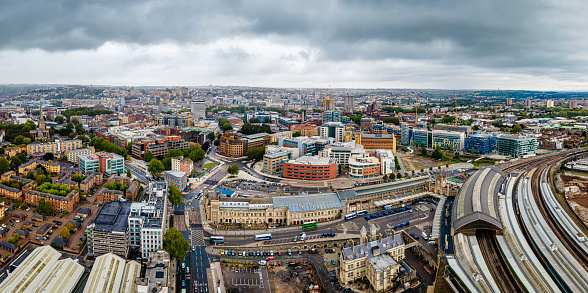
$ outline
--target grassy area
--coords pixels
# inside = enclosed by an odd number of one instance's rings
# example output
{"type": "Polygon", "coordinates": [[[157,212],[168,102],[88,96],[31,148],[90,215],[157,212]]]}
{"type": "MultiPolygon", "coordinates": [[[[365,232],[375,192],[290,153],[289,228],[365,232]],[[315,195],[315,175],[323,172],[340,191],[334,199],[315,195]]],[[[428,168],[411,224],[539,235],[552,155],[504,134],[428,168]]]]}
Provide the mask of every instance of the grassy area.
{"type": "Polygon", "coordinates": [[[476,167],[480,167],[488,165],[493,165],[498,161],[494,159],[481,159],[473,162],[472,163],[475,168],[476,167]]]}
{"type": "Polygon", "coordinates": [[[444,277],[445,268],[447,264],[444,258],[443,257],[440,261],[439,267],[437,271],[435,283],[435,288],[434,292],[451,292],[451,288],[447,282],[446,281],[444,277]]]}
{"type": "Polygon", "coordinates": [[[203,166],[204,169],[208,169],[214,166],[216,164],[214,163],[210,162],[212,163],[208,163],[204,165],[203,166]]]}

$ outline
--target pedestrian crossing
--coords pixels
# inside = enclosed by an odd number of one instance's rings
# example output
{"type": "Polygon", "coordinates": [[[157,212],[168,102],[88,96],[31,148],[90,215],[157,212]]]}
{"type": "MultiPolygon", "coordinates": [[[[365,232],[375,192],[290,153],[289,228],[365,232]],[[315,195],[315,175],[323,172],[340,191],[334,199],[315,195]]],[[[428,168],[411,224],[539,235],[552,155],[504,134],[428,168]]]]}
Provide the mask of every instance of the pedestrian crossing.
{"type": "Polygon", "coordinates": [[[204,234],[202,229],[192,229],[191,232],[191,245],[194,246],[203,246],[205,245],[204,238],[204,234]]]}

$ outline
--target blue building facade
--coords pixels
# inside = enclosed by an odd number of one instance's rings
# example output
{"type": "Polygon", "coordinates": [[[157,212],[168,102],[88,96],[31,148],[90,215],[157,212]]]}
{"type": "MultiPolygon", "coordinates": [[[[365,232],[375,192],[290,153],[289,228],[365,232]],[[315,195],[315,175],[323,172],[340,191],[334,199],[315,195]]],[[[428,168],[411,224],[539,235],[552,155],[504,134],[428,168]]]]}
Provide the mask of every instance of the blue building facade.
{"type": "Polygon", "coordinates": [[[465,151],[469,152],[473,149],[482,154],[486,154],[494,152],[496,149],[496,137],[488,135],[480,134],[471,135],[465,139],[464,146],[465,151]]]}

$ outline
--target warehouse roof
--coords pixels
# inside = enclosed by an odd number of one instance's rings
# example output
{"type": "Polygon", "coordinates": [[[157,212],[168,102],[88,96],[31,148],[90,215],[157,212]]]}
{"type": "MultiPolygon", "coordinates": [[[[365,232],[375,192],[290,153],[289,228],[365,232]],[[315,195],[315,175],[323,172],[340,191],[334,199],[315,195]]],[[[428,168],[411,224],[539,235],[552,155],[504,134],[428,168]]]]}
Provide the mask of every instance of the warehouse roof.
{"type": "Polygon", "coordinates": [[[69,293],[73,291],[84,272],[84,267],[72,259],[68,258],[57,261],[56,264],[51,269],[46,278],[35,288],[35,292],[52,292],[69,293]]]}
{"type": "Polygon", "coordinates": [[[7,277],[0,285],[0,292],[4,293],[13,292],[27,292],[31,291],[45,278],[61,256],[62,255],[50,246],[43,246],[38,248],[37,248],[23,261],[14,272],[7,277]]]}
{"type": "Polygon", "coordinates": [[[498,230],[502,230],[502,226],[498,212],[498,199],[497,197],[501,184],[505,177],[504,173],[497,168],[491,167],[486,167],[473,174],[463,185],[457,194],[453,209],[452,219],[455,232],[461,230],[486,229],[498,230]]]}
{"type": "Polygon", "coordinates": [[[122,285],[120,293],[134,293],[135,291],[135,279],[140,276],[141,270],[141,266],[138,262],[134,261],[131,261],[127,263],[126,262],[124,274],[122,281],[122,285]]]}
{"type": "Polygon", "coordinates": [[[116,292],[120,292],[122,282],[125,268],[125,260],[122,258],[111,253],[107,253],[96,258],[93,268],[87,280],[87,282],[83,292],[88,293],[116,292]]]}

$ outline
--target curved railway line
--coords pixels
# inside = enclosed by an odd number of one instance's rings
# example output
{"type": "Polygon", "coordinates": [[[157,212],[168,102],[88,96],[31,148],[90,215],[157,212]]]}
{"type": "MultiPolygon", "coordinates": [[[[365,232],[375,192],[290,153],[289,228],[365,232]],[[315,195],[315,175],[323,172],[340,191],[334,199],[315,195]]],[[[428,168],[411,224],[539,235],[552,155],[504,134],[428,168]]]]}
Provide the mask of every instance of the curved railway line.
{"type": "MultiPolygon", "coordinates": [[[[584,150],[578,151],[569,150],[560,152],[548,154],[504,164],[501,169],[507,174],[513,173],[524,174],[520,179],[528,178],[531,182],[530,187],[531,197],[537,204],[540,216],[544,218],[547,223],[546,228],[552,230],[565,248],[569,251],[571,256],[580,263],[582,268],[588,271],[588,255],[585,250],[579,247],[573,235],[568,234],[569,226],[567,231],[554,215],[548,204],[542,189],[542,183],[547,183],[551,189],[551,176],[553,169],[557,167],[570,156],[574,156],[588,151],[584,150]]],[[[497,281],[498,286],[501,292],[523,292],[532,291],[537,289],[526,288],[509,263],[504,253],[501,249],[494,231],[486,230],[477,230],[476,237],[483,257],[487,264],[493,279],[497,281]]],[[[523,224],[517,200],[513,200],[514,207],[517,212],[517,220],[520,224],[526,241],[545,268],[554,279],[559,289],[565,292],[575,292],[566,283],[558,273],[549,263],[546,257],[531,237],[527,227],[523,224]]],[[[578,288],[584,288],[588,293],[588,288],[583,286],[582,276],[577,276],[578,288]]],[[[572,217],[574,223],[578,226],[578,220],[572,217]]],[[[515,189],[520,188],[517,183],[515,189]]],[[[517,191],[512,193],[516,195],[517,191]]]]}

